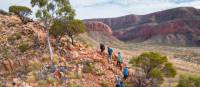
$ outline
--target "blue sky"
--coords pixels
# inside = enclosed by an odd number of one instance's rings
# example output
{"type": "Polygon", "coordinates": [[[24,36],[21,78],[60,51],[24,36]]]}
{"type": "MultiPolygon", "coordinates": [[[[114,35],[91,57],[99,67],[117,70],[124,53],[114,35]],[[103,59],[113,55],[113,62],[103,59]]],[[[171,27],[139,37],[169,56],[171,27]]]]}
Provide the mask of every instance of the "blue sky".
{"type": "MultiPolygon", "coordinates": [[[[141,15],[150,13],[154,12],[168,9],[178,7],[194,7],[200,9],[200,0],[70,0],[71,3],[74,8],[75,8],[77,16],[75,17],[80,19],[99,18],[116,17],[131,14],[136,14],[141,15]]],[[[31,7],[29,3],[30,0],[0,0],[0,9],[8,10],[8,7],[11,5],[25,5],[31,7]]]]}

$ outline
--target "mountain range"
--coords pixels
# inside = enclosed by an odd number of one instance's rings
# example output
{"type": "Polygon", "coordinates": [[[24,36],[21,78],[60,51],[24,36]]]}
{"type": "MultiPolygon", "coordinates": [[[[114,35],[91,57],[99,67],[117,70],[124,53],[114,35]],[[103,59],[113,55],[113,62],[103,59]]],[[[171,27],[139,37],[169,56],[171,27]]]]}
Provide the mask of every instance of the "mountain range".
{"type": "Polygon", "coordinates": [[[175,8],[167,10],[157,12],[145,15],[136,15],[132,14],[124,16],[113,18],[105,18],[89,19],[85,19],[84,21],[86,26],[86,30],[101,31],[105,33],[111,37],[113,38],[113,36],[118,39],[122,41],[134,43],[149,43],[164,44],[168,45],[187,46],[200,46],[200,9],[198,9],[191,7],[177,7],[179,8],[175,8]]]}

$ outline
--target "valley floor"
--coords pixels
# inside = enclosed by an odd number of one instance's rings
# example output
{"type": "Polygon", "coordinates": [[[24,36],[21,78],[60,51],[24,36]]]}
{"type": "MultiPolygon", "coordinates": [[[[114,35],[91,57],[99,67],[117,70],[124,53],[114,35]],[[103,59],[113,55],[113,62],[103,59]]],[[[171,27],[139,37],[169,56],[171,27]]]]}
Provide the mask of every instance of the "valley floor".
{"type": "Polygon", "coordinates": [[[200,47],[182,47],[168,46],[154,45],[146,44],[142,44],[136,43],[138,44],[130,44],[122,45],[118,48],[121,48],[124,54],[125,56],[126,54],[127,61],[132,58],[132,57],[137,56],[144,52],[157,52],[168,57],[169,61],[173,63],[175,67],[178,72],[178,75],[174,78],[166,79],[165,83],[161,86],[166,87],[172,87],[178,82],[179,78],[180,75],[189,74],[200,75],[200,47]]]}

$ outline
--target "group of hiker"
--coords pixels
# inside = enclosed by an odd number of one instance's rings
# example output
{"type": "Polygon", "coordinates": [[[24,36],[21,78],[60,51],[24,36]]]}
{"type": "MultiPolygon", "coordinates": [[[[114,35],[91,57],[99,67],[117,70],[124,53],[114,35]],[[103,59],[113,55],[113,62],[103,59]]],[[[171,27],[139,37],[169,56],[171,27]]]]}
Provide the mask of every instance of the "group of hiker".
{"type": "MultiPolygon", "coordinates": [[[[129,75],[129,71],[127,66],[125,66],[122,72],[123,74],[123,78],[122,80],[122,77],[120,75],[116,75],[115,77],[115,81],[116,87],[124,87],[123,80],[124,78],[125,81],[127,79],[129,75]]],[[[116,65],[118,68],[119,66],[122,71],[122,68],[123,58],[121,52],[118,52],[117,59],[117,61],[116,65]]],[[[110,47],[107,47],[108,52],[108,56],[107,61],[108,59],[108,63],[112,63],[113,51],[114,50],[110,47]]],[[[106,48],[104,44],[101,43],[100,46],[100,53],[103,54],[105,50],[105,48],[106,48]]]]}

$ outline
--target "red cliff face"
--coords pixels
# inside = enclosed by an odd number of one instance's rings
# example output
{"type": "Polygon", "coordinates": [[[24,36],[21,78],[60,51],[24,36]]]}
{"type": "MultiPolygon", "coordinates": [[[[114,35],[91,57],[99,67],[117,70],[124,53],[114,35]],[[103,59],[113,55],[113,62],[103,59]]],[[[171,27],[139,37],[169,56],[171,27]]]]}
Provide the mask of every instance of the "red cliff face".
{"type": "Polygon", "coordinates": [[[130,30],[122,33],[121,31],[117,32],[114,32],[114,34],[112,34],[120,39],[125,40],[131,40],[139,37],[142,38],[140,37],[147,39],[153,37],[151,36],[160,35],[177,34],[177,33],[182,34],[188,33],[190,32],[194,34],[199,35],[200,29],[200,20],[191,20],[193,19],[189,20],[190,19],[186,20],[179,20],[169,21],[169,22],[157,25],[143,25],[130,30]],[[197,24],[193,26],[191,24],[191,26],[187,23],[193,23],[197,24]]]}
{"type": "Polygon", "coordinates": [[[110,27],[102,22],[99,22],[95,21],[97,22],[93,21],[91,22],[89,21],[87,22],[85,22],[86,31],[92,31],[103,32],[103,33],[108,35],[112,35],[112,31],[110,27]]]}
{"type": "Polygon", "coordinates": [[[112,30],[116,30],[129,27],[133,25],[138,23],[139,20],[140,22],[140,16],[134,15],[126,15],[128,16],[124,16],[115,18],[107,18],[103,19],[105,18],[99,19],[88,19],[83,21],[97,21],[102,22],[106,24],[112,28],[112,30]]]}
{"type": "MultiPolygon", "coordinates": [[[[178,7],[180,8],[168,9],[170,10],[161,11],[145,15],[130,15],[114,18],[95,19],[83,20],[86,21],[91,21],[89,22],[96,21],[102,22],[104,23],[111,27],[113,32],[113,36],[123,41],[133,41],[138,40],[136,41],[142,42],[156,39],[152,37],[157,37],[158,40],[158,38],[165,43],[165,39],[166,37],[169,42],[169,44],[180,44],[176,41],[182,40],[181,41],[180,43],[185,41],[186,45],[200,45],[200,13],[199,9],[197,9],[190,7],[178,7]],[[170,39],[169,36],[173,37],[173,39],[170,39]],[[192,44],[190,43],[186,43],[188,42],[192,42],[192,44]],[[169,41],[172,40],[174,41],[169,41]]],[[[95,29],[98,27],[94,27],[95,29]]]]}

